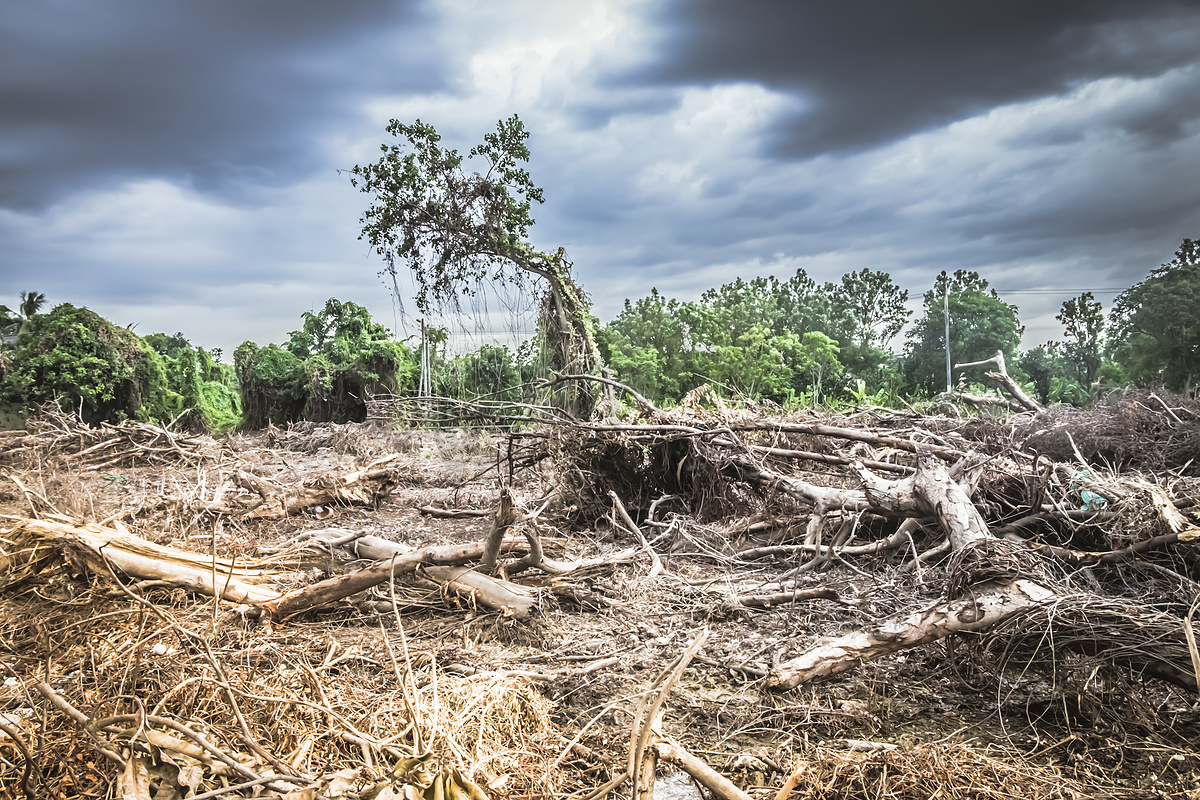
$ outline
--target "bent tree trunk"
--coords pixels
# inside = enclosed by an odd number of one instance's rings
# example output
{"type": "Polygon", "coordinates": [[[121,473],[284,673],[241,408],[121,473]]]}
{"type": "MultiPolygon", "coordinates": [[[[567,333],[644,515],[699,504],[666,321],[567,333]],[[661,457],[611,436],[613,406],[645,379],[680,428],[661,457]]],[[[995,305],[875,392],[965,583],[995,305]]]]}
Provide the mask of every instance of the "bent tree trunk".
{"type": "MultiPolygon", "coordinates": [[[[570,264],[562,247],[556,255],[536,268],[529,268],[547,280],[548,288],[543,298],[538,324],[542,348],[548,359],[547,367],[554,377],[571,374],[598,375],[602,362],[593,332],[591,311],[586,295],[570,276],[570,264]]],[[[586,382],[574,381],[559,383],[551,380],[547,385],[545,402],[575,419],[587,419],[595,408],[599,397],[596,387],[586,382]]]]}

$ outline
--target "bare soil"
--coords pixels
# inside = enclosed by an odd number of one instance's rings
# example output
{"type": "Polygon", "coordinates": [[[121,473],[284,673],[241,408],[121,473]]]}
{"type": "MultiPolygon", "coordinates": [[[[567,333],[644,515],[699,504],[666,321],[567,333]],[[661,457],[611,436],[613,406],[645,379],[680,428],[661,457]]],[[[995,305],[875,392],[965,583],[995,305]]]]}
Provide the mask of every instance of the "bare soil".
{"type": "MultiPolygon", "coordinates": [[[[858,606],[820,599],[759,610],[730,601],[776,580],[799,562],[778,558],[740,564],[733,555],[749,547],[792,541],[798,530],[777,527],[756,536],[735,532],[747,520],[730,519],[646,530],[665,570],[652,579],[646,554],[563,579],[576,593],[546,594],[530,620],[509,619],[434,588],[402,584],[273,626],[240,616],[229,604],[159,585],[129,587],[147,603],[134,602],[108,575],[85,573],[60,560],[14,585],[0,575],[0,738],[0,795],[54,798],[113,796],[122,766],[98,752],[97,735],[48,705],[33,687],[44,680],[92,721],[116,715],[170,718],[204,732],[219,748],[264,770],[273,759],[316,779],[347,771],[344,786],[329,779],[318,795],[351,797],[386,776],[401,756],[417,752],[414,726],[436,761],[456,765],[491,798],[582,797],[625,768],[633,714],[640,696],[704,628],[708,639],[667,700],[661,728],[756,798],[773,798],[804,764],[790,798],[1046,797],[1200,798],[1200,719],[1195,696],[1130,675],[1120,685],[1098,675],[1091,694],[1066,696],[1043,683],[989,674],[968,656],[975,642],[959,639],[910,650],[789,692],[770,692],[760,676],[821,637],[851,630],[936,591],[937,569],[903,570],[895,557],[841,564],[802,577],[807,584],[867,598],[858,606]]],[[[246,560],[317,529],[346,528],[418,547],[478,540],[488,528],[487,518],[443,519],[419,512],[422,506],[490,511],[504,479],[529,509],[551,488],[545,468],[506,474],[503,436],[467,431],[399,433],[358,426],[313,426],[288,432],[236,436],[213,444],[193,463],[117,465],[96,470],[29,452],[0,456],[0,465],[43,504],[6,479],[0,485],[0,537],[32,513],[86,520],[116,519],[147,540],[246,560]],[[402,484],[376,507],[334,507],[273,522],[216,517],[194,510],[193,501],[211,497],[235,467],[284,483],[351,470],[389,451],[403,453],[402,484]]],[[[548,553],[561,560],[602,557],[640,546],[610,519],[579,528],[565,516],[541,520],[548,553]]],[[[354,568],[331,554],[297,562],[293,586],[354,568]]],[[[243,780],[202,765],[204,791],[243,780]]],[[[517,574],[512,579],[546,587],[545,575],[517,574]]],[[[262,787],[227,791],[225,797],[254,796],[262,787]]],[[[139,736],[109,737],[123,746],[139,736]]],[[[630,797],[628,784],[612,796],[630,797]]]]}

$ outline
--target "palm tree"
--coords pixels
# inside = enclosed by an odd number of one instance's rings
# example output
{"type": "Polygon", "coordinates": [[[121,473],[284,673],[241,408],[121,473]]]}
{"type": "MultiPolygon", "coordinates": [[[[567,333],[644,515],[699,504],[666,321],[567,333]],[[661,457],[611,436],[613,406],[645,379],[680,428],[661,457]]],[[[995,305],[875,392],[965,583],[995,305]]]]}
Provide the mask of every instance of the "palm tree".
{"type": "Polygon", "coordinates": [[[18,335],[27,332],[31,325],[33,318],[45,302],[45,297],[43,293],[30,291],[20,293],[21,302],[19,306],[19,311],[18,316],[19,322],[18,335]]]}

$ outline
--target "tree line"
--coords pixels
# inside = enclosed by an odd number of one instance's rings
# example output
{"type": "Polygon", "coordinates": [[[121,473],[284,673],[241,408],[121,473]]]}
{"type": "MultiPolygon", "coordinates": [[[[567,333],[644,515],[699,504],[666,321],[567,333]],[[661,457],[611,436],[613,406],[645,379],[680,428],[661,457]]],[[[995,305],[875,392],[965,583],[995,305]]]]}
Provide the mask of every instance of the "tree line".
{"type": "Polygon", "coordinates": [[[600,350],[617,378],[657,403],[671,403],[706,382],[743,397],[789,405],[844,399],[895,405],[898,399],[929,399],[946,389],[946,315],[949,311],[950,356],[954,363],[980,361],[1002,351],[1016,379],[1026,384],[1044,403],[1086,404],[1103,388],[1160,381],[1167,389],[1191,395],[1200,347],[1200,295],[1200,245],[1186,238],[1173,259],[1118,297],[1108,315],[1090,291],[1063,302],[1057,317],[1063,327],[1062,337],[1021,352],[1022,327],[1017,306],[1005,302],[976,271],[940,272],[899,348],[890,346],[909,323],[908,292],[896,285],[888,273],[865,269],[844,275],[838,283],[817,284],[801,269],[785,281],[770,277],[734,281],[704,292],[697,302],[668,299],[655,290],[637,301],[626,300],[621,314],[599,331],[600,350]]]}
{"type": "MultiPolygon", "coordinates": [[[[945,388],[945,311],[949,309],[951,353],[954,362],[977,361],[1003,351],[1011,373],[1044,403],[1087,404],[1106,388],[1153,383],[1186,395],[1195,394],[1200,347],[1200,243],[1186,238],[1171,259],[1118,297],[1107,314],[1089,291],[1063,302],[1058,314],[1063,338],[1022,351],[1019,308],[1005,302],[976,271],[941,272],[924,295],[914,322],[908,294],[886,272],[864,269],[820,285],[801,269],[785,280],[768,277],[736,280],[706,291],[695,301],[670,300],[655,290],[636,300],[626,300],[620,313],[605,325],[592,318],[599,357],[613,377],[660,405],[671,405],[698,386],[709,385],[728,398],[772,402],[791,407],[867,402],[894,407],[938,396],[945,388]]],[[[331,298],[319,311],[302,313],[299,326],[282,345],[244,342],[226,365],[220,352],[193,346],[182,333],[141,336],[67,302],[41,314],[45,298],[38,292],[23,292],[16,311],[0,305],[0,401],[28,406],[54,401],[79,411],[86,421],[134,418],[184,424],[216,432],[303,419],[344,422],[364,419],[366,398],[374,393],[416,394],[421,367],[420,342],[398,341],[360,305],[331,298]]],[[[538,382],[553,368],[540,338],[515,349],[487,344],[467,353],[448,353],[446,330],[431,327],[426,336],[432,393],[457,399],[536,402],[538,382]]]]}

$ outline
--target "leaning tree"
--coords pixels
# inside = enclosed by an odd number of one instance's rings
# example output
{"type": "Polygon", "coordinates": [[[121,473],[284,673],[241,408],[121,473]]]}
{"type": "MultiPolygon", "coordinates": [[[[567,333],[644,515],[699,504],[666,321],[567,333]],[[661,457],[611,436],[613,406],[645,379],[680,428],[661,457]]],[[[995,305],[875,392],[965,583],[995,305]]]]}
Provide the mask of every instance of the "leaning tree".
{"type": "MultiPolygon", "coordinates": [[[[418,121],[410,125],[392,119],[386,131],[403,142],[381,144],[382,156],[375,163],[351,169],[351,184],[374,198],[362,218],[362,235],[387,262],[382,274],[396,280],[398,270],[408,268],[417,284],[417,306],[421,311],[456,306],[460,297],[474,293],[482,282],[541,286],[544,290],[540,324],[542,344],[552,370],[559,374],[590,374],[600,364],[587,297],[573,280],[562,247],[555,252],[539,251],[528,242],[532,202],[543,203],[543,194],[522,164],[529,162],[528,133],[516,115],[499,123],[495,132],[486,134],[483,143],[472,148],[466,158],[480,158],[487,168],[481,172],[468,170],[459,151],[444,148],[436,128],[418,121]]],[[[561,383],[554,403],[572,415],[588,416],[595,402],[582,382],[561,383]]]]}

